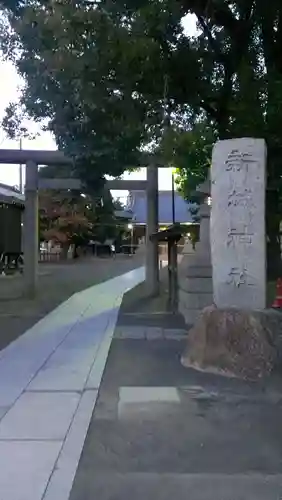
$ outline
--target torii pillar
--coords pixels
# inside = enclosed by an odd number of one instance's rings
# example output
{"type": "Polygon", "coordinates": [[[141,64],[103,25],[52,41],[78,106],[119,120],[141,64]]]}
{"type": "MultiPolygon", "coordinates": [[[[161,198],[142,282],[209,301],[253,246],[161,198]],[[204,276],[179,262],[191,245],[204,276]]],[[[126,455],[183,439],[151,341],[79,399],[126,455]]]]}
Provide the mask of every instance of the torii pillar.
{"type": "MultiPolygon", "coordinates": [[[[25,208],[24,221],[24,240],[23,244],[24,252],[24,290],[25,294],[31,297],[36,294],[38,270],[38,189],[42,188],[57,189],[80,189],[82,183],[77,179],[38,179],[38,165],[49,165],[72,164],[72,159],[65,157],[63,153],[58,151],[16,150],[0,149],[0,163],[9,164],[26,164],[25,208]]],[[[116,183],[109,189],[132,189],[132,186],[137,189],[144,189],[147,193],[146,270],[146,286],[148,295],[157,295],[159,292],[159,267],[158,244],[156,241],[151,241],[150,236],[158,231],[158,163],[155,158],[148,158],[142,166],[147,166],[147,181],[128,181],[120,180],[108,181],[109,184],[116,183]],[[119,185],[122,183],[123,187],[119,185]]]]}
{"type": "Polygon", "coordinates": [[[26,164],[26,174],[25,197],[24,224],[23,249],[24,253],[24,267],[23,271],[24,277],[24,294],[31,298],[35,296],[37,287],[38,275],[38,247],[39,243],[38,236],[38,165],[33,161],[28,161],[26,164]]]}
{"type": "Polygon", "coordinates": [[[159,264],[158,243],[154,238],[153,242],[150,238],[151,235],[158,232],[159,215],[158,212],[158,167],[154,164],[150,164],[147,168],[147,183],[146,190],[147,216],[146,239],[146,291],[149,296],[156,296],[159,292],[159,264]]]}

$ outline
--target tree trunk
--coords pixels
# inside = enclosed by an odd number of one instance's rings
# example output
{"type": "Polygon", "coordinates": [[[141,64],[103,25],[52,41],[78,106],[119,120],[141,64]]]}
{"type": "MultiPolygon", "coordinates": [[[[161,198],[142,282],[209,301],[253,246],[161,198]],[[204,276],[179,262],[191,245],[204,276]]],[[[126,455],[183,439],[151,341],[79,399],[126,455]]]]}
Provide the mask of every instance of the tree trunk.
{"type": "Polygon", "coordinates": [[[274,280],[282,276],[281,248],[280,247],[280,225],[279,206],[279,196],[278,192],[274,191],[268,191],[266,199],[266,221],[267,243],[267,276],[268,280],[274,280]]]}
{"type": "Polygon", "coordinates": [[[76,244],[74,244],[73,259],[77,259],[79,257],[78,250],[79,246],[76,244]]]}
{"type": "Polygon", "coordinates": [[[61,255],[60,253],[61,260],[67,260],[68,256],[68,253],[70,245],[69,243],[63,243],[61,246],[61,255]]]}
{"type": "Polygon", "coordinates": [[[272,224],[268,231],[267,244],[267,277],[269,281],[273,281],[282,276],[281,253],[280,242],[279,227],[279,223],[278,226],[274,228],[272,224]]]}

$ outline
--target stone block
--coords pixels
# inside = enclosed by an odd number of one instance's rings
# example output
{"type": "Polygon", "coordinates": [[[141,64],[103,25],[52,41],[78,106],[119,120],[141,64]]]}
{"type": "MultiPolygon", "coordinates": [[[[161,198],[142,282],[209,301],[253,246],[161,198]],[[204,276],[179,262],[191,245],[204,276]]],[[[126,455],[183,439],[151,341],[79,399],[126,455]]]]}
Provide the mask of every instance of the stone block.
{"type": "Polygon", "coordinates": [[[158,327],[147,327],[145,332],[145,336],[147,340],[159,340],[163,338],[163,329],[158,327]]]}
{"type": "Polygon", "coordinates": [[[194,255],[195,253],[195,248],[194,248],[192,243],[190,239],[191,238],[186,237],[185,240],[182,252],[180,253],[184,256],[185,255],[194,255]]]}
{"type": "Polygon", "coordinates": [[[27,439],[32,440],[63,440],[68,432],[69,426],[76,411],[80,397],[79,393],[71,392],[61,392],[53,393],[47,392],[37,393],[27,392],[22,394],[15,404],[6,414],[1,421],[0,432],[0,440],[23,440],[27,439]]]}
{"type": "Polygon", "coordinates": [[[212,269],[211,265],[205,265],[199,266],[201,265],[196,265],[194,266],[190,266],[185,269],[185,277],[188,278],[207,278],[212,279],[212,269]]]}
{"type": "Polygon", "coordinates": [[[115,338],[124,339],[145,339],[146,328],[142,326],[137,326],[132,325],[128,326],[120,326],[116,328],[115,333],[115,338]]]}
{"type": "Polygon", "coordinates": [[[212,280],[210,277],[188,277],[190,278],[183,279],[180,284],[180,289],[187,293],[213,293],[212,280]]]}
{"type": "Polygon", "coordinates": [[[211,245],[213,272],[213,283],[214,301],[217,306],[222,308],[235,307],[245,309],[262,309],[266,307],[266,243],[265,220],[265,196],[266,182],[265,178],[266,148],[264,139],[243,138],[220,141],[213,148],[211,178],[212,182],[211,245]]]}
{"type": "Polygon", "coordinates": [[[181,298],[185,300],[186,308],[189,309],[197,309],[201,310],[206,307],[212,304],[213,302],[213,297],[212,293],[195,293],[191,292],[187,293],[187,291],[181,298]]]}
{"type": "Polygon", "coordinates": [[[2,499],[17,500],[36,499],[42,499],[45,495],[45,491],[62,446],[62,441],[13,440],[15,441],[1,441],[0,452],[0,490],[2,499]]]}
{"type": "Polygon", "coordinates": [[[143,387],[139,386],[137,387],[120,387],[119,392],[119,399],[120,403],[125,404],[135,404],[157,402],[167,402],[180,403],[180,399],[177,387],[167,387],[163,386],[153,387],[143,387]]]}
{"type": "Polygon", "coordinates": [[[164,338],[168,340],[182,340],[186,338],[187,336],[187,331],[182,329],[173,329],[168,328],[164,329],[164,338]]]}
{"type": "Polygon", "coordinates": [[[123,327],[122,338],[131,339],[145,339],[146,329],[144,326],[125,326],[127,327],[123,327]]]}

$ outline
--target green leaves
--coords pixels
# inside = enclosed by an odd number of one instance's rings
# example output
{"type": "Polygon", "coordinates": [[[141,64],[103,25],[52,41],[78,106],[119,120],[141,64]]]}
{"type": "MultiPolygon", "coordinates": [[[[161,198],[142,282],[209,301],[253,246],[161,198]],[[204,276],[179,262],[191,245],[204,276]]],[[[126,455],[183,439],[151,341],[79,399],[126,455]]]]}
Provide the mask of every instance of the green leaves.
{"type": "Polygon", "coordinates": [[[205,122],[200,122],[195,125],[193,129],[187,131],[178,129],[171,128],[164,137],[160,148],[165,158],[170,159],[169,163],[176,169],[176,183],[179,190],[187,200],[194,201],[194,193],[197,186],[206,179],[211,162],[211,154],[213,145],[216,139],[213,129],[205,122]]]}
{"type": "MultiPolygon", "coordinates": [[[[282,7],[278,0],[273,0],[270,7],[261,0],[177,0],[103,0],[96,2],[62,0],[39,2],[1,2],[9,10],[8,16],[13,30],[1,30],[0,41],[7,56],[16,60],[19,71],[26,83],[20,102],[20,110],[36,120],[42,120],[55,135],[58,146],[76,159],[74,175],[80,175],[91,191],[100,189],[105,175],[120,176],[128,165],[138,165],[139,153],[145,149],[160,150],[167,162],[177,167],[179,187],[188,198],[195,187],[205,176],[210,163],[212,143],[219,138],[245,136],[266,137],[269,149],[269,181],[273,184],[280,179],[282,95],[282,67],[280,53],[282,34],[282,7]],[[198,21],[198,35],[187,36],[183,31],[182,19],[188,13],[196,14],[198,21]],[[170,119],[171,129],[167,130],[165,116],[170,119]]],[[[8,133],[21,132],[21,121],[14,107],[10,107],[2,125],[8,133]]]]}
{"type": "MultiPolygon", "coordinates": [[[[24,8],[19,17],[11,14],[10,19],[18,36],[13,52],[18,52],[18,44],[20,39],[21,50],[17,60],[18,71],[24,76],[26,83],[21,99],[21,107],[35,120],[47,120],[49,129],[53,132],[60,148],[76,159],[76,168],[89,186],[96,188],[106,173],[117,177],[123,172],[127,164],[134,164],[138,159],[139,149],[146,135],[144,120],[145,106],[132,96],[132,88],[123,79],[125,72],[123,61],[118,57],[123,53],[124,37],[121,29],[113,25],[112,20],[97,8],[91,8],[78,4],[61,1],[56,3],[46,2],[44,6],[35,3],[24,8]]],[[[14,117],[11,107],[2,125],[10,135],[19,131],[20,123],[14,117]]]]}

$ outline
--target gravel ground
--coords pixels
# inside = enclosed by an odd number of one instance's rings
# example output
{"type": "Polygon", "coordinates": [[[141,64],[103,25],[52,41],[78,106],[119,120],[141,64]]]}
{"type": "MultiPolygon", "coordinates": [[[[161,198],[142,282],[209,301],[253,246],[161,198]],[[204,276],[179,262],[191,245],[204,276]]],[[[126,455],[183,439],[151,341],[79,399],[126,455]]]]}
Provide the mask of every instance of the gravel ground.
{"type": "Polygon", "coordinates": [[[124,273],[142,265],[142,260],[137,257],[132,258],[125,256],[118,256],[115,258],[89,258],[65,263],[45,264],[40,264],[39,269],[39,290],[36,299],[32,300],[25,299],[21,296],[23,285],[21,276],[5,277],[0,277],[0,350],[5,347],[52,310],[75,293],[124,273]]]}

